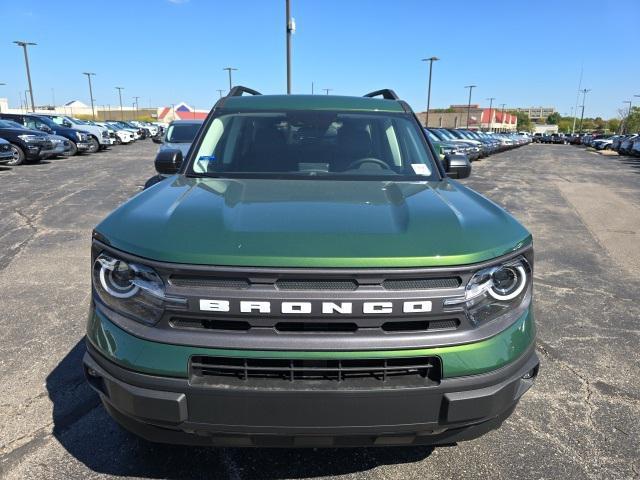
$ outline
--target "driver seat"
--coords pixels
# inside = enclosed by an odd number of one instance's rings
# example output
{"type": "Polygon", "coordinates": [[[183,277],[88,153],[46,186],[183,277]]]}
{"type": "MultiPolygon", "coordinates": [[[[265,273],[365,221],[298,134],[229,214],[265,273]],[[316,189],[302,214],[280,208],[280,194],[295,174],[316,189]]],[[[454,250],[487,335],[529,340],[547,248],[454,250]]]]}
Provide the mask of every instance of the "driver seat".
{"type": "Polygon", "coordinates": [[[351,125],[345,124],[337,131],[337,149],[338,155],[332,167],[332,171],[345,171],[349,165],[355,161],[365,158],[370,157],[372,152],[372,142],[369,132],[364,128],[358,127],[351,125]]]}

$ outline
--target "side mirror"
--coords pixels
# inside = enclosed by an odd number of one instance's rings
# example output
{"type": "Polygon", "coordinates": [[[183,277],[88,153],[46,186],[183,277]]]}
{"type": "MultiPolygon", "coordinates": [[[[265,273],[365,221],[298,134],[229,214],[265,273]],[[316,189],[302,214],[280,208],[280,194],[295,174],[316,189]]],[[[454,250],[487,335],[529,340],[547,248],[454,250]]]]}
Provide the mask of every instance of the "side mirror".
{"type": "Polygon", "coordinates": [[[157,144],[161,144],[163,143],[163,139],[161,135],[157,135],[152,137],[152,141],[157,144]]]}
{"type": "Polygon", "coordinates": [[[175,149],[174,149],[160,151],[157,155],[155,161],[155,168],[158,173],[163,174],[172,175],[178,172],[183,161],[182,151],[175,149]]]}
{"type": "Polygon", "coordinates": [[[74,126],[71,123],[65,120],[62,123],[63,126],[68,128],[72,128],[74,126]]]}
{"type": "Polygon", "coordinates": [[[52,129],[46,125],[41,125],[37,128],[40,130],[47,133],[52,133],[52,129]]]}
{"type": "Polygon", "coordinates": [[[448,177],[452,178],[461,179],[469,177],[471,173],[471,163],[466,155],[446,155],[444,161],[444,166],[448,177]]]}

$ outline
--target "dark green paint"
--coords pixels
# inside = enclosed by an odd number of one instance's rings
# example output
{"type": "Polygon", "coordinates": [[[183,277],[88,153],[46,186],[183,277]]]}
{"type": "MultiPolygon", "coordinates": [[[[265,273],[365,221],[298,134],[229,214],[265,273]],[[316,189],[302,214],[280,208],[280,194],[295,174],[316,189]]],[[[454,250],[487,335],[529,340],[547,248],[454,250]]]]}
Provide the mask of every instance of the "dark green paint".
{"type": "Polygon", "coordinates": [[[264,110],[273,111],[294,110],[317,111],[329,110],[334,111],[363,111],[396,112],[400,113],[404,112],[402,105],[397,101],[378,98],[355,97],[345,96],[308,95],[262,95],[258,96],[230,97],[224,100],[223,109],[234,111],[257,111],[264,110]]]}
{"type": "Polygon", "coordinates": [[[497,205],[455,181],[447,180],[430,182],[237,179],[211,179],[176,176],[137,195],[116,210],[95,229],[116,248],[129,253],[158,261],[210,265],[264,267],[417,267],[462,265],[489,260],[517,249],[532,242],[529,232],[497,205]]]}
{"type": "Polygon", "coordinates": [[[378,351],[353,351],[341,352],[319,351],[277,351],[235,350],[204,348],[160,343],[144,340],[129,334],[111,322],[99,310],[90,312],[87,333],[88,339],[104,356],[126,368],[145,373],[164,376],[186,378],[188,374],[188,361],[191,355],[206,355],[236,357],[314,359],[384,358],[422,356],[437,356],[441,358],[444,378],[479,374],[500,368],[521,356],[535,339],[535,330],[532,310],[528,309],[513,325],[494,337],[478,342],[446,347],[406,350],[378,351]]]}

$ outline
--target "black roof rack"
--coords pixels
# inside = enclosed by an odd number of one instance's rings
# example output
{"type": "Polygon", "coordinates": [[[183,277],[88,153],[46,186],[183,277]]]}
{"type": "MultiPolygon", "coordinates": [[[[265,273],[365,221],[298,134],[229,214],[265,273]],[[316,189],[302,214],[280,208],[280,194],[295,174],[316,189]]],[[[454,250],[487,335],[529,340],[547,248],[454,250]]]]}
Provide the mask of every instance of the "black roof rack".
{"type": "Polygon", "coordinates": [[[398,96],[393,90],[389,89],[381,89],[364,95],[364,97],[370,97],[370,98],[374,97],[381,96],[385,99],[394,100],[401,100],[398,96]]]}
{"type": "Polygon", "coordinates": [[[229,92],[226,96],[231,97],[242,96],[244,92],[245,93],[253,95],[261,95],[261,93],[257,91],[247,87],[241,86],[235,86],[231,88],[229,92]]]}

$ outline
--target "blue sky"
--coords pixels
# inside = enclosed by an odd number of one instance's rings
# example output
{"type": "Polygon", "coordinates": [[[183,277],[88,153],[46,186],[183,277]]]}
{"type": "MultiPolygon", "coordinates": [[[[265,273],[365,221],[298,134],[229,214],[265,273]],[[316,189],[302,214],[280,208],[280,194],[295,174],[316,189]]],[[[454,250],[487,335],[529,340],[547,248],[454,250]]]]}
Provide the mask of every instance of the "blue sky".
{"type": "MultiPolygon", "coordinates": [[[[438,107],[467,102],[466,84],[477,84],[472,102],[487,105],[486,97],[496,97],[494,104],[555,106],[561,113],[569,114],[575,103],[581,64],[584,69],[583,86],[592,90],[587,97],[586,116],[614,117],[623,102],[640,93],[640,63],[637,57],[639,0],[609,1],[491,1],[441,2],[409,0],[291,0],[297,30],[293,38],[293,93],[310,93],[312,80],[317,89],[332,88],[334,94],[357,95],[379,88],[392,87],[417,110],[425,110],[428,66],[419,59],[435,55],[443,59],[434,65],[431,106],[438,107]]],[[[124,86],[123,101],[131,105],[133,95],[142,97],[139,104],[156,106],[185,101],[200,108],[209,108],[218,96],[217,89],[229,87],[224,66],[235,66],[234,83],[250,86],[268,94],[285,91],[284,0],[223,1],[219,0],[56,0],[0,0],[0,84],[0,97],[7,97],[14,107],[18,101],[18,92],[27,89],[22,51],[11,41],[26,40],[39,43],[29,51],[36,103],[51,103],[54,89],[57,104],[77,99],[89,104],[88,86],[83,71],[95,71],[94,94],[97,104],[118,104],[116,86],[124,86]]]]}

